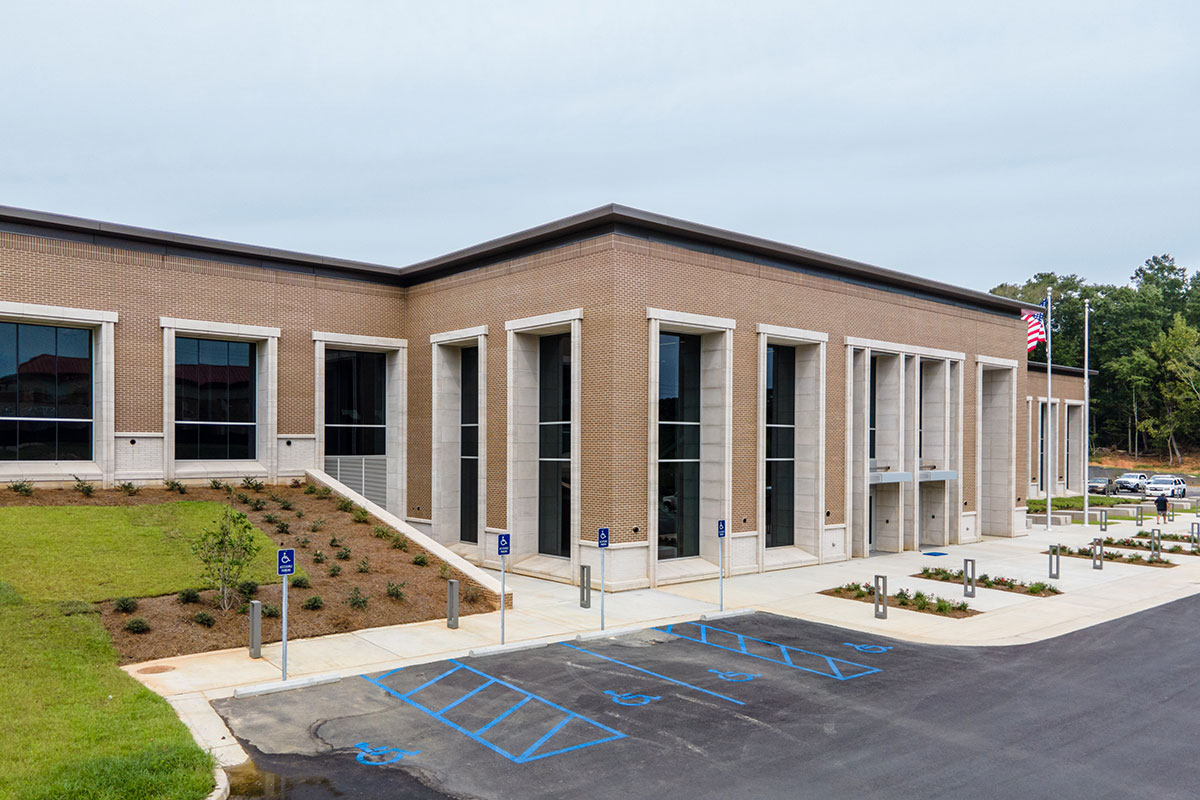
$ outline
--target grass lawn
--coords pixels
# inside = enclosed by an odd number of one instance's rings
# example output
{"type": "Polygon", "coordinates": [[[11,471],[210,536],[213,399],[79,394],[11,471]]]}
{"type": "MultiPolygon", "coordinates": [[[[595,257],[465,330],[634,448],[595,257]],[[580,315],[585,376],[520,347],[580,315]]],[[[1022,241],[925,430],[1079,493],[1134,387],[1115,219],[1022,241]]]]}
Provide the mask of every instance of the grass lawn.
{"type": "MultiPolygon", "coordinates": [[[[1089,508],[1109,507],[1126,504],[1132,504],[1140,502],[1140,495],[1129,494],[1108,496],[1102,495],[1089,495],[1089,508]]],[[[1083,510],[1083,495],[1067,497],[1053,497],[1053,506],[1054,510],[1083,510]]],[[[1026,503],[1030,512],[1040,513],[1045,511],[1045,499],[1031,499],[1026,503]]]]}
{"type": "MultiPolygon", "coordinates": [[[[181,502],[127,507],[0,507],[0,662],[5,668],[0,697],[6,729],[0,745],[0,798],[95,800],[200,800],[212,789],[212,764],[166,702],[117,668],[118,656],[91,602],[119,596],[151,596],[199,586],[200,563],[190,550],[189,536],[214,522],[223,508],[218,502],[181,502]]],[[[245,578],[274,580],[274,545],[260,533],[262,549],[245,578]]]]}
{"type": "Polygon", "coordinates": [[[76,800],[144,799],[193,800],[204,797],[212,787],[212,768],[208,755],[201,751],[169,705],[116,667],[117,656],[97,616],[86,603],[23,602],[6,584],[0,584],[0,663],[5,665],[4,681],[0,681],[0,708],[4,708],[5,734],[0,741],[0,797],[22,800],[69,798],[76,800]]]}
{"type": "MultiPolygon", "coordinates": [[[[223,508],[220,503],[190,501],[138,506],[46,506],[0,507],[0,529],[4,534],[0,555],[0,579],[9,582],[26,600],[76,600],[98,601],[121,596],[145,597],[172,593],[188,587],[199,588],[200,563],[190,550],[189,536],[218,520],[223,508]]],[[[262,549],[243,577],[261,582],[275,579],[275,545],[262,533],[257,537],[262,549]]]]}

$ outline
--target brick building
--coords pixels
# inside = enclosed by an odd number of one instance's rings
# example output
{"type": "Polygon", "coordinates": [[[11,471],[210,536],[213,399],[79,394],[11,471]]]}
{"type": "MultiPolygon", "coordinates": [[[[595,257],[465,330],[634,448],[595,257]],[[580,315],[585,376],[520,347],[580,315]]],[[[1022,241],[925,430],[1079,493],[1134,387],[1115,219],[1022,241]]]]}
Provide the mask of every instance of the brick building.
{"type": "Polygon", "coordinates": [[[1055,494],[1080,492],[1083,479],[1082,375],[1055,373],[1048,419],[1044,368],[1026,364],[1021,303],[803,249],[618,206],[607,206],[408,267],[396,268],[0,207],[0,479],[61,482],[75,475],[106,484],[257,476],[270,482],[322,469],[475,561],[495,564],[496,534],[511,532],[514,570],[566,581],[597,560],[596,529],[610,527],[609,588],[632,588],[716,576],[719,545],[731,575],[1019,534],[1026,528],[1024,498],[1044,495],[1044,477],[1057,472],[1055,494]],[[724,543],[715,536],[719,519],[728,522],[724,543]]]}

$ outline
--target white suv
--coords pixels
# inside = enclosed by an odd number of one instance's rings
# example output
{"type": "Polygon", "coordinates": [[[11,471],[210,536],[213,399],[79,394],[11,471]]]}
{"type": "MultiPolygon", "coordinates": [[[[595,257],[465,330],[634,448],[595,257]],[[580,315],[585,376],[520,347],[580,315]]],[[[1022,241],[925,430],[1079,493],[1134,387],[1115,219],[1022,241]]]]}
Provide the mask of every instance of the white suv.
{"type": "Polygon", "coordinates": [[[1154,475],[1145,486],[1145,492],[1147,496],[1186,497],[1187,483],[1181,478],[1169,475],[1154,475]]]}

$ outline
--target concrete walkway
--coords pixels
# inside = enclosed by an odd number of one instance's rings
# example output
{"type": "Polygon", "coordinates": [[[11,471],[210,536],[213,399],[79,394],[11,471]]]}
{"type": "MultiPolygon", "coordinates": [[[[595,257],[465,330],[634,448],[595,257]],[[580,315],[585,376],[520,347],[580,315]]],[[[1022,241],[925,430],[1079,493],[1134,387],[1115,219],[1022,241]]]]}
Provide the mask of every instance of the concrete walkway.
{"type": "MultiPolygon", "coordinates": [[[[890,594],[904,588],[961,600],[962,585],[909,577],[926,565],[960,570],[963,558],[975,558],[978,572],[1032,582],[1047,579],[1048,557],[1042,552],[1053,542],[1082,548],[1099,534],[1097,526],[1072,525],[1032,530],[1027,537],[940,548],[947,556],[905,553],[728,578],[725,582],[725,609],[748,608],[911,641],[935,644],[989,646],[1029,643],[1071,632],[1200,592],[1200,556],[1165,554],[1179,567],[1161,568],[1106,562],[1102,570],[1093,570],[1090,560],[1062,557],[1061,579],[1050,581],[1064,593],[1047,599],[981,588],[970,606],[986,613],[963,619],[951,619],[892,607],[886,620],[875,620],[871,604],[820,595],[819,591],[850,582],[870,582],[875,574],[887,575],[890,594]]],[[[443,620],[362,630],[288,643],[289,678],[334,674],[344,677],[466,655],[471,650],[500,643],[500,614],[496,612],[463,617],[457,630],[447,629],[443,620]]],[[[248,757],[209,704],[214,699],[230,696],[238,688],[280,680],[280,644],[263,646],[262,659],[250,660],[246,648],[203,653],[126,666],[125,670],[171,703],[199,742],[226,767],[244,762],[248,757]]],[[[592,609],[578,608],[578,588],[510,574],[506,580],[515,593],[515,607],[506,613],[506,642],[559,642],[599,628],[599,593],[593,592],[592,609]]],[[[606,630],[688,620],[717,611],[718,581],[706,581],[606,595],[606,630]]],[[[1110,523],[1108,535],[1121,539],[1139,532],[1132,522],[1110,523]]],[[[1180,515],[1163,532],[1186,533],[1195,516],[1180,515]]]]}

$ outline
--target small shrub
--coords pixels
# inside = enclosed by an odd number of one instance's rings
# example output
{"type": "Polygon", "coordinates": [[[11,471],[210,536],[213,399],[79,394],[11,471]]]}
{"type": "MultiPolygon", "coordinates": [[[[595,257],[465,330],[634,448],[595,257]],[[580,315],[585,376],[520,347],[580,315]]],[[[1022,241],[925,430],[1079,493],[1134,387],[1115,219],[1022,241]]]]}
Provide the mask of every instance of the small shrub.
{"type": "Polygon", "coordinates": [[[94,487],[92,483],[84,480],[74,475],[71,476],[75,479],[74,489],[85,497],[91,497],[94,492],[94,487]]]}
{"type": "Polygon", "coordinates": [[[253,598],[257,593],[259,589],[259,585],[256,581],[250,580],[241,581],[237,586],[237,591],[240,596],[247,600],[253,598]]]}
{"type": "Polygon", "coordinates": [[[913,596],[913,605],[919,610],[924,610],[928,607],[929,599],[922,591],[916,591],[913,596]]]}
{"type": "Polygon", "coordinates": [[[138,602],[135,598],[129,597],[118,597],[114,602],[114,607],[116,611],[123,613],[131,613],[138,608],[138,602]]]}
{"type": "Polygon", "coordinates": [[[357,564],[357,572],[364,574],[370,573],[370,568],[369,557],[365,557],[357,564]]]}
{"type": "Polygon", "coordinates": [[[339,511],[348,513],[352,512],[355,506],[348,498],[338,498],[336,502],[336,506],[339,511]]]}
{"type": "Polygon", "coordinates": [[[1127,560],[1131,562],[1139,562],[1143,560],[1143,555],[1136,553],[1127,556],[1127,560]]]}
{"type": "Polygon", "coordinates": [[[285,535],[289,533],[290,523],[286,521],[281,520],[276,523],[276,530],[278,534],[285,535]]]}
{"type": "Polygon", "coordinates": [[[192,550],[204,566],[202,576],[207,586],[217,590],[217,601],[222,610],[230,610],[234,601],[234,590],[240,580],[240,576],[260,549],[260,545],[256,542],[254,529],[245,515],[226,505],[221,518],[216,521],[215,527],[207,527],[192,540],[192,550]]]}
{"type": "Polygon", "coordinates": [[[268,491],[268,496],[271,501],[277,503],[281,502],[283,498],[277,494],[273,491],[268,491]]]}
{"type": "Polygon", "coordinates": [[[301,589],[310,588],[311,585],[310,580],[306,575],[297,575],[292,578],[290,583],[291,587],[301,589]]]}
{"type": "Polygon", "coordinates": [[[132,496],[137,495],[140,490],[140,488],[132,482],[126,481],[118,484],[118,488],[127,496],[132,496]]]}
{"type": "Polygon", "coordinates": [[[33,493],[33,485],[28,481],[20,480],[22,481],[13,481],[8,484],[10,490],[22,496],[31,496],[33,493]]]}
{"type": "Polygon", "coordinates": [[[351,556],[351,550],[347,547],[342,547],[336,554],[336,558],[339,560],[349,560],[351,556]]]}
{"type": "Polygon", "coordinates": [[[445,580],[449,580],[451,576],[451,569],[448,564],[443,562],[439,566],[438,574],[441,579],[445,580]]]}
{"type": "Polygon", "coordinates": [[[292,510],[294,506],[292,502],[285,498],[277,501],[279,505],[282,510],[292,510]]]}
{"type": "Polygon", "coordinates": [[[193,588],[187,588],[182,590],[178,594],[178,602],[181,604],[192,604],[200,601],[200,595],[198,590],[193,588]]]}
{"type": "Polygon", "coordinates": [[[138,617],[129,619],[124,626],[125,631],[135,634],[143,634],[150,631],[150,625],[144,618],[138,617]]]}
{"type": "Polygon", "coordinates": [[[241,615],[247,615],[250,607],[248,603],[242,603],[238,608],[236,612],[241,615]]]}
{"type": "Polygon", "coordinates": [[[173,479],[169,479],[164,481],[164,487],[169,491],[174,491],[180,494],[186,494],[186,488],[180,481],[173,479]]]}
{"type": "Polygon", "coordinates": [[[353,587],[347,600],[348,604],[353,608],[359,610],[365,610],[368,604],[369,596],[362,594],[358,587],[353,587]]]}
{"type": "Polygon", "coordinates": [[[323,600],[320,595],[309,596],[303,603],[301,607],[305,610],[315,611],[323,608],[323,600]]]}
{"type": "Polygon", "coordinates": [[[266,506],[266,501],[261,498],[250,498],[247,502],[250,508],[255,511],[262,511],[266,506]]]}
{"type": "Polygon", "coordinates": [[[1043,582],[1035,582],[1027,587],[1027,592],[1030,594],[1040,594],[1046,590],[1047,585],[1043,582]]]}
{"type": "Polygon", "coordinates": [[[301,509],[297,509],[296,511],[295,509],[295,515],[297,519],[301,519],[305,516],[305,512],[301,509]]]}
{"type": "Polygon", "coordinates": [[[941,614],[946,614],[950,612],[951,608],[950,601],[941,597],[936,598],[935,611],[941,614]]]}
{"type": "Polygon", "coordinates": [[[340,547],[343,543],[336,535],[331,537],[329,543],[330,547],[340,547]]]}
{"type": "Polygon", "coordinates": [[[961,601],[954,604],[954,609],[961,612],[965,612],[969,610],[969,605],[965,601],[961,601]]]}
{"type": "Polygon", "coordinates": [[[279,521],[279,517],[274,514],[275,513],[268,513],[263,515],[263,521],[268,524],[274,524],[279,521]]]}
{"type": "Polygon", "coordinates": [[[289,483],[290,488],[300,488],[303,483],[299,478],[293,478],[289,483]]]}
{"type": "Polygon", "coordinates": [[[209,485],[211,489],[216,490],[221,490],[224,486],[223,481],[213,478],[215,479],[210,479],[209,485]]]}
{"type": "Polygon", "coordinates": [[[468,603],[474,603],[481,599],[481,591],[479,587],[474,585],[468,585],[464,590],[464,600],[468,603]]]}
{"type": "Polygon", "coordinates": [[[243,478],[241,485],[243,487],[251,490],[257,493],[263,491],[264,485],[261,481],[247,476],[243,478]]]}
{"type": "Polygon", "coordinates": [[[387,584],[386,593],[389,598],[401,601],[404,599],[404,594],[403,589],[407,582],[401,582],[397,583],[390,581],[387,584]]]}
{"type": "Polygon", "coordinates": [[[317,518],[309,523],[308,528],[311,532],[315,533],[320,531],[325,525],[325,520],[322,518],[317,518]]]}
{"type": "Polygon", "coordinates": [[[387,539],[391,537],[391,531],[389,527],[383,524],[374,526],[373,531],[373,536],[378,539],[387,539]]]}
{"type": "Polygon", "coordinates": [[[281,615],[280,607],[273,605],[262,605],[262,615],[266,618],[279,618],[281,615]]]}
{"type": "Polygon", "coordinates": [[[397,533],[392,539],[391,548],[406,551],[408,550],[408,539],[402,534],[397,533]]]}
{"type": "Polygon", "coordinates": [[[867,593],[862,586],[858,586],[854,591],[854,596],[856,599],[866,597],[867,593]]]}
{"type": "Polygon", "coordinates": [[[327,558],[325,553],[320,550],[314,551],[313,559],[313,563],[320,564],[325,562],[327,558]]]}
{"type": "Polygon", "coordinates": [[[911,598],[910,593],[905,589],[901,589],[896,592],[895,596],[899,606],[905,606],[909,605],[911,598]]]}
{"type": "Polygon", "coordinates": [[[340,575],[342,568],[340,565],[335,564],[328,567],[328,576],[332,578],[340,575]]]}
{"type": "Polygon", "coordinates": [[[302,536],[297,542],[298,546],[302,548],[307,548],[311,542],[310,538],[307,536],[302,536]]]}
{"type": "Polygon", "coordinates": [[[355,523],[365,524],[369,522],[370,518],[369,513],[363,508],[355,506],[352,513],[352,518],[355,523]]]}
{"type": "Polygon", "coordinates": [[[206,611],[200,611],[195,614],[193,618],[194,622],[207,628],[211,628],[215,623],[215,619],[211,613],[206,611]]]}
{"type": "Polygon", "coordinates": [[[320,499],[328,499],[332,494],[332,488],[325,486],[320,486],[315,491],[315,496],[320,499]]]}
{"type": "Polygon", "coordinates": [[[238,502],[245,504],[249,503],[250,498],[246,493],[242,492],[237,492],[234,496],[238,502]]]}
{"type": "Polygon", "coordinates": [[[314,484],[310,483],[305,483],[303,490],[303,494],[310,495],[316,494],[317,488],[314,484]]]}
{"type": "Polygon", "coordinates": [[[415,565],[419,566],[424,567],[428,565],[428,556],[424,553],[420,553],[413,557],[412,562],[415,565]]]}

